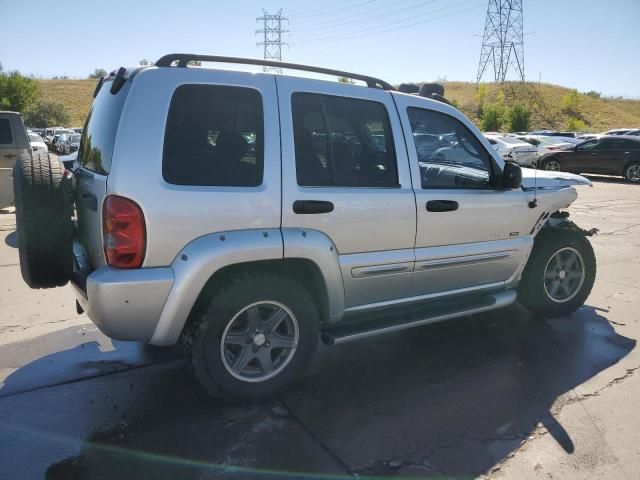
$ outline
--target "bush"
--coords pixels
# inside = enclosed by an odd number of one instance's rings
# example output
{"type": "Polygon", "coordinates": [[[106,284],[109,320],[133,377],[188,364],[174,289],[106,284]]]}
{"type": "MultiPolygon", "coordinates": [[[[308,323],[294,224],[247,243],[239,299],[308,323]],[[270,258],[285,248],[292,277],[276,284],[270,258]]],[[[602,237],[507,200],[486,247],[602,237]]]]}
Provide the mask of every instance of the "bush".
{"type": "Polygon", "coordinates": [[[25,111],[34,101],[38,92],[37,85],[34,79],[21,75],[18,71],[4,72],[0,63],[0,109],[11,110],[21,112],[25,111]]]}
{"type": "Polygon", "coordinates": [[[571,117],[569,117],[566,122],[565,125],[566,130],[571,131],[575,131],[580,132],[586,130],[586,123],[582,120],[577,118],[571,117]]]}
{"type": "Polygon", "coordinates": [[[589,97],[598,99],[601,98],[601,93],[596,91],[594,91],[592,90],[585,93],[586,96],[590,96],[589,97]]]}
{"type": "Polygon", "coordinates": [[[520,104],[516,104],[510,109],[506,113],[505,117],[511,132],[520,131],[529,131],[531,124],[531,111],[527,108],[520,104]]]}
{"type": "Polygon", "coordinates": [[[70,116],[63,103],[51,101],[39,101],[31,108],[26,111],[24,116],[25,122],[27,125],[38,128],[42,128],[57,125],[67,125],[70,121],[70,116]]]}
{"type": "Polygon", "coordinates": [[[502,106],[497,104],[488,104],[484,106],[480,119],[480,126],[483,131],[499,131],[501,127],[504,113],[504,110],[502,106]]]}
{"type": "Polygon", "coordinates": [[[574,113],[578,113],[580,105],[580,97],[578,92],[575,88],[567,94],[562,97],[562,106],[565,111],[574,113]]]}

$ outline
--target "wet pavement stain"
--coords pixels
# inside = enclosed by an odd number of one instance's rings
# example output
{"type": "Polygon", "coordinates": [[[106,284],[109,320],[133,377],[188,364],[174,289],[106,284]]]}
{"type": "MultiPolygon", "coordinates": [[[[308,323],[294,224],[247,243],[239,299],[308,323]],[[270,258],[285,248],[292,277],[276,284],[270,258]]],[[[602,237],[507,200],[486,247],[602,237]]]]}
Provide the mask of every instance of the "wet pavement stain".
{"type": "Polygon", "coordinates": [[[258,405],[231,405],[211,400],[192,382],[180,360],[9,397],[0,402],[0,435],[7,441],[0,456],[0,469],[22,478],[74,479],[205,478],[302,478],[339,476],[414,476],[434,478],[444,475],[479,476],[506,458],[542,424],[567,453],[573,450],[572,434],[555,420],[554,412],[570,401],[578,401],[572,389],[618,361],[635,348],[636,341],[618,334],[603,312],[587,306],[568,318],[539,320],[516,306],[504,310],[330,348],[321,346],[307,373],[280,399],[258,405]],[[32,414],[34,405],[47,405],[52,414],[32,414]]]}

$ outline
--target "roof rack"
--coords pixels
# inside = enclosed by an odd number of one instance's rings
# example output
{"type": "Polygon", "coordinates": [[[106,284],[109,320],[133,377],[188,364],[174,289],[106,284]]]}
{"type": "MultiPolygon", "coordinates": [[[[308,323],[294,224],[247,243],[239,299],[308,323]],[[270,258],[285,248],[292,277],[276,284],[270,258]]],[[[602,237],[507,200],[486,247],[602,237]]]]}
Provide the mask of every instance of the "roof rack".
{"type": "Polygon", "coordinates": [[[265,66],[312,72],[335,76],[340,76],[362,81],[366,83],[369,88],[380,88],[386,90],[395,90],[389,83],[377,78],[359,74],[324,68],[300,64],[249,58],[207,55],[189,54],[169,54],[160,58],[155,64],[158,67],[171,67],[174,62],[177,62],[177,67],[187,67],[188,63],[192,61],[230,63],[265,66]]]}

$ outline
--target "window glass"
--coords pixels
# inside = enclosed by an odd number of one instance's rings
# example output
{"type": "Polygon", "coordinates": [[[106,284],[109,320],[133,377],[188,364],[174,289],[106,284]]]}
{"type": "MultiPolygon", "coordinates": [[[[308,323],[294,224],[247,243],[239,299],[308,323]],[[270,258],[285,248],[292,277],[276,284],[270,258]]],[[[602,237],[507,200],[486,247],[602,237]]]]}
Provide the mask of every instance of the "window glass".
{"type": "MultiPolygon", "coordinates": [[[[82,134],[77,162],[88,170],[103,174],[107,174],[110,170],[116,134],[125,100],[128,94],[131,82],[127,81],[116,95],[110,94],[110,84],[105,84],[100,90],[94,101],[92,109],[88,117],[82,134]]],[[[56,129],[50,133],[56,135],[65,133],[66,129],[56,129]]]]}
{"type": "Polygon", "coordinates": [[[395,151],[392,134],[385,105],[377,102],[324,95],[305,93],[295,93],[292,97],[292,107],[297,179],[299,185],[304,186],[398,187],[398,180],[395,151]]]}
{"type": "Polygon", "coordinates": [[[12,144],[13,140],[10,126],[9,119],[0,119],[0,144],[12,144]]]}
{"type": "Polygon", "coordinates": [[[579,145],[578,149],[581,150],[595,150],[598,145],[598,141],[599,140],[595,139],[594,140],[590,140],[579,145]]]}
{"type": "Polygon", "coordinates": [[[172,98],[166,127],[163,160],[163,176],[167,182],[180,185],[215,186],[241,186],[250,187],[262,184],[263,176],[263,114],[262,99],[259,92],[249,88],[207,85],[184,85],[177,88],[172,98]]]}
{"type": "Polygon", "coordinates": [[[640,148],[640,143],[632,140],[621,139],[613,140],[613,148],[617,150],[632,150],[640,148]]]}
{"type": "Polygon", "coordinates": [[[417,108],[409,108],[408,112],[420,169],[422,188],[481,188],[489,186],[491,173],[491,161],[488,153],[482,146],[477,138],[458,120],[448,115],[439,112],[417,108]]]}

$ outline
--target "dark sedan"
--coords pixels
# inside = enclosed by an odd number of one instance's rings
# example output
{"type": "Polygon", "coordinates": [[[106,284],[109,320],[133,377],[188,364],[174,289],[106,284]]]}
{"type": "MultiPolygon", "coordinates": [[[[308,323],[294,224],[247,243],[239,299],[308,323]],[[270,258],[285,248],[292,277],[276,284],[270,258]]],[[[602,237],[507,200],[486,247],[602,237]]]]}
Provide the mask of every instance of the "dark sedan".
{"type": "Polygon", "coordinates": [[[586,173],[624,176],[629,182],[640,183],[640,138],[624,136],[602,136],[598,138],[591,139],[577,145],[571,149],[548,153],[539,159],[539,165],[546,170],[557,170],[575,173],[586,173]]]}

